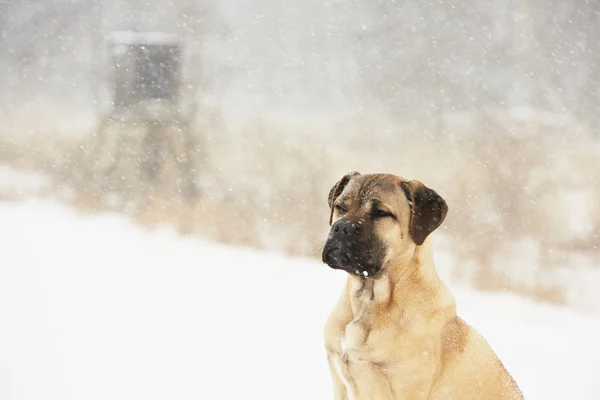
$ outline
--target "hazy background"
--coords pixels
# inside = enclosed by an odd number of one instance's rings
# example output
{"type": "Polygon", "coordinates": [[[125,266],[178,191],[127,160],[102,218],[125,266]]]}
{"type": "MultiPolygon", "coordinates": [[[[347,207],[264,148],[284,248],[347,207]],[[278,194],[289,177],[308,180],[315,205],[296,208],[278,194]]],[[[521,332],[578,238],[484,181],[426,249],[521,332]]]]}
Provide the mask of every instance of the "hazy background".
{"type": "Polygon", "coordinates": [[[439,250],[451,256],[441,267],[444,277],[481,289],[514,291],[532,298],[573,306],[583,310],[600,310],[600,157],[600,1],[521,0],[403,1],[228,0],[212,1],[86,1],[0,0],[0,162],[7,168],[30,170],[45,176],[48,184],[19,187],[4,184],[0,196],[15,201],[26,195],[49,196],[89,212],[113,210],[129,214],[137,222],[146,226],[171,225],[183,233],[221,242],[317,258],[328,227],[326,197],[331,186],[347,171],[388,172],[420,180],[447,199],[451,213],[435,238],[439,250]],[[184,44],[182,105],[192,120],[184,132],[171,133],[175,150],[158,152],[162,171],[154,181],[144,180],[140,166],[146,158],[142,128],[115,129],[100,145],[95,129],[112,108],[110,62],[106,38],[115,30],[159,31],[179,34],[184,44]],[[182,186],[190,176],[198,190],[191,196],[182,186]]]}

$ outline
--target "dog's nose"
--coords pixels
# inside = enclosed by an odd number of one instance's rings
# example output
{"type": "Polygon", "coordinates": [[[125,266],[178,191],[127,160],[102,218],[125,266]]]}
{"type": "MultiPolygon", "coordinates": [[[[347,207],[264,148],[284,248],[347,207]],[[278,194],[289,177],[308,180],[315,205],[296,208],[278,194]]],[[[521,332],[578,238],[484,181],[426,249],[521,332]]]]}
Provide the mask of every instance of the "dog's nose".
{"type": "Polygon", "coordinates": [[[359,224],[356,222],[345,220],[339,220],[332,226],[332,231],[338,234],[345,235],[354,235],[359,233],[359,224]]]}

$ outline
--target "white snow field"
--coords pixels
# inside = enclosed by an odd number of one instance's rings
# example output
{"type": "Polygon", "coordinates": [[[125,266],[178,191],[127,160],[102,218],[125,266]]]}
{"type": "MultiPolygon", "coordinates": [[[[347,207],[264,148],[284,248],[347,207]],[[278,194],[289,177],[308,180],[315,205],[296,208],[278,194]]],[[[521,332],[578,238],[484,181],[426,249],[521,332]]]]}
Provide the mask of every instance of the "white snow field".
{"type": "MultiPolygon", "coordinates": [[[[330,379],[323,348],[322,325],[342,287],[344,275],[317,262],[213,244],[179,236],[166,229],[151,232],[140,229],[118,214],[82,215],[53,203],[32,200],[0,204],[0,348],[0,400],[214,399],[331,399],[330,379]]],[[[483,294],[469,289],[453,287],[461,315],[486,336],[529,399],[600,399],[600,316],[584,315],[568,309],[533,303],[509,294],[483,294]]]]}

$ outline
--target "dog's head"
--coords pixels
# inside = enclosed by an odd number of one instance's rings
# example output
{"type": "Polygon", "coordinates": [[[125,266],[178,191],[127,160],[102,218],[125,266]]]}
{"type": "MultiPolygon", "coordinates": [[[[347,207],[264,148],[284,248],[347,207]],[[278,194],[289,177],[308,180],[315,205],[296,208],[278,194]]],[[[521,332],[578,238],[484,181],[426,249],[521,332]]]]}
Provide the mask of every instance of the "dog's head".
{"type": "Polygon", "coordinates": [[[329,194],[330,220],[331,229],[322,253],[323,262],[335,269],[341,269],[353,274],[369,277],[376,277],[382,270],[387,262],[411,253],[417,246],[421,246],[430,233],[434,231],[443,222],[448,210],[446,203],[434,190],[428,188],[418,181],[407,181],[397,176],[388,174],[376,174],[364,175],[354,172],[346,175],[332,187],[329,194]]]}

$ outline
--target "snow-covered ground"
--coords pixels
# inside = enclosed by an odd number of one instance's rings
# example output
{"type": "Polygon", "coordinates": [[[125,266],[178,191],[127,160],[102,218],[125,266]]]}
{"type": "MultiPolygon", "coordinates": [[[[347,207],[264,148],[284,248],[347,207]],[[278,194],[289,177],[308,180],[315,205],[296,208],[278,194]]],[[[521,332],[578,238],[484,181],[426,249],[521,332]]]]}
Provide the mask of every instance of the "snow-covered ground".
{"type": "MultiPolygon", "coordinates": [[[[330,380],[322,345],[322,325],[343,285],[344,274],[310,260],[294,259],[180,237],[167,230],[151,232],[141,230],[117,215],[81,215],[52,203],[33,200],[0,204],[0,400],[137,399],[330,399],[330,380]]],[[[485,335],[522,388],[528,399],[600,399],[600,317],[523,300],[512,295],[492,295],[454,287],[461,315],[485,335]]]]}
{"type": "Polygon", "coordinates": [[[48,177],[36,172],[20,170],[16,169],[5,164],[0,164],[0,196],[5,195],[3,196],[13,197],[17,196],[22,198],[28,196],[36,195],[45,190],[47,190],[50,184],[48,177]]]}

